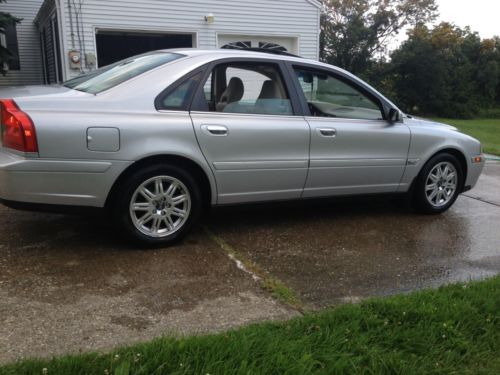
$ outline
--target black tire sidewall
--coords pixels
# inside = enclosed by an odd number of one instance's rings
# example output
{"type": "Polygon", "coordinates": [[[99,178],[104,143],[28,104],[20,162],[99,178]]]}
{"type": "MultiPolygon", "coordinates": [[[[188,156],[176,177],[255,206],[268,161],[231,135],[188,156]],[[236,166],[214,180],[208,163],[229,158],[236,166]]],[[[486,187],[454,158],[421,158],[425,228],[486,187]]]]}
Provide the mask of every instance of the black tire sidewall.
{"type": "Polygon", "coordinates": [[[447,153],[442,153],[437,155],[436,155],[429,160],[422,169],[417,178],[413,193],[413,207],[419,212],[427,214],[439,214],[445,212],[453,205],[463,189],[463,172],[461,164],[454,155],[447,153]],[[425,191],[426,181],[429,174],[436,165],[443,162],[449,162],[453,164],[457,172],[457,188],[452,199],[445,205],[441,207],[434,207],[428,202],[425,191]]]}
{"type": "Polygon", "coordinates": [[[178,167],[171,165],[152,165],[138,170],[126,179],[118,194],[113,206],[113,216],[115,221],[126,234],[139,245],[151,247],[166,246],[176,243],[186,236],[187,234],[199,220],[202,210],[202,196],[198,185],[193,177],[186,171],[178,167]],[[132,222],[129,211],[130,201],[137,187],[147,180],[157,176],[170,176],[179,180],[185,185],[189,192],[191,199],[191,207],[188,219],[180,229],[168,236],[160,238],[156,238],[150,237],[139,231],[132,222]]]}

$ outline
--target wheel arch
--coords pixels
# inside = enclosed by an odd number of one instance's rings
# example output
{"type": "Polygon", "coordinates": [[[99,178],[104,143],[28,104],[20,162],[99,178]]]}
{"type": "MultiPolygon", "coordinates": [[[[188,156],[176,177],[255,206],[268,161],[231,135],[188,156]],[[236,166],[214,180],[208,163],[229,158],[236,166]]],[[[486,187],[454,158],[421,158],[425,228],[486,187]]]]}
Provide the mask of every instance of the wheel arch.
{"type": "Polygon", "coordinates": [[[215,189],[207,173],[201,165],[189,158],[183,156],[168,154],[160,154],[146,157],[135,162],[125,169],[114,182],[107,196],[105,204],[105,208],[109,208],[113,204],[113,200],[125,180],[130,177],[133,173],[143,167],[158,164],[169,164],[181,167],[192,174],[193,178],[198,182],[202,193],[203,204],[205,207],[209,207],[213,200],[213,193],[215,193],[215,189]]]}
{"type": "Polygon", "coordinates": [[[462,169],[462,173],[461,190],[463,190],[467,180],[468,170],[467,160],[465,154],[460,150],[456,148],[450,147],[446,147],[435,152],[428,157],[422,165],[419,171],[413,180],[411,186],[410,191],[412,191],[415,184],[423,169],[431,159],[440,154],[448,153],[456,157],[459,162],[462,169]]]}

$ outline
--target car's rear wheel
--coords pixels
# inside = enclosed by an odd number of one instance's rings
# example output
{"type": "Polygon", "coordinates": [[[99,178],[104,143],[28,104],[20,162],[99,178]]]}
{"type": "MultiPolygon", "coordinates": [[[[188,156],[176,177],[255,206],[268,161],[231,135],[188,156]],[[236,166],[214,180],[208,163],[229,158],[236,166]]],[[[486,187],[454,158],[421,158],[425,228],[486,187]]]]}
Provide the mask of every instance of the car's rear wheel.
{"type": "Polygon", "coordinates": [[[170,245],[182,239],[192,228],[200,216],[202,207],[201,194],[197,183],[189,173],[174,166],[156,165],[137,171],[126,180],[114,204],[114,213],[116,219],[123,229],[134,239],[142,244],[151,246],[170,245]]]}
{"type": "Polygon", "coordinates": [[[417,178],[413,193],[413,200],[415,209],[420,212],[430,214],[439,214],[448,210],[454,203],[462,190],[463,182],[463,172],[460,163],[455,156],[447,153],[442,153],[435,156],[425,165],[417,178]]]}

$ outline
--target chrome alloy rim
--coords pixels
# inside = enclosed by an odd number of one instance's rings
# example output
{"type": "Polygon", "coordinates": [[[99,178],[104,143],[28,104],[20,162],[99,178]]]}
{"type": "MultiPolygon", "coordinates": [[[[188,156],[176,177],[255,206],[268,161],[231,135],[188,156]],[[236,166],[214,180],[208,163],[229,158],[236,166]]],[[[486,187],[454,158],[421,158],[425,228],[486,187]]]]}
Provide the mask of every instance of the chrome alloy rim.
{"type": "Polygon", "coordinates": [[[188,190],[184,184],[179,180],[173,177],[167,176],[156,176],[139,185],[132,196],[130,203],[130,213],[133,224],[140,232],[148,236],[158,238],[169,236],[179,230],[186,222],[189,216],[191,207],[191,198],[188,190]]]}
{"type": "Polygon", "coordinates": [[[427,200],[432,206],[437,208],[445,206],[453,197],[457,188],[457,184],[458,178],[456,169],[452,163],[448,162],[441,162],[434,167],[429,174],[426,180],[425,191],[427,200]]]}

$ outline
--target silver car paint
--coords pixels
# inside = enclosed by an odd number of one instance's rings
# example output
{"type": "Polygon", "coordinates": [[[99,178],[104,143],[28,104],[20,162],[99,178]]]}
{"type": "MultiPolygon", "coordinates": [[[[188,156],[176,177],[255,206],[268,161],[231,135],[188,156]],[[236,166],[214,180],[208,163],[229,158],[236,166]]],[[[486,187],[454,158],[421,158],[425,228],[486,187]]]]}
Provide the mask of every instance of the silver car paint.
{"type": "MultiPolygon", "coordinates": [[[[173,82],[197,68],[215,60],[234,57],[248,57],[275,60],[276,56],[251,52],[180,50],[186,57],[165,65],[97,95],[93,95],[54,86],[8,89],[0,89],[0,98],[14,98],[21,108],[31,116],[36,126],[39,149],[38,155],[24,155],[4,148],[0,149],[0,198],[16,201],[102,207],[115,181],[131,165],[150,156],[163,155],[177,155],[194,161],[205,173],[210,183],[212,196],[211,203],[218,204],[314,196],[397,191],[406,192],[425,162],[439,150],[452,148],[464,154],[468,164],[467,185],[474,186],[484,164],[473,164],[471,158],[481,153],[479,142],[446,126],[405,118],[402,122],[391,125],[384,121],[360,124],[362,131],[352,130],[352,120],[327,121],[317,118],[237,115],[209,113],[191,113],[180,111],[157,111],[154,106],[155,97],[173,82]],[[104,141],[88,135],[90,128],[118,129],[118,148],[114,138],[104,141]],[[202,131],[202,125],[224,125],[229,130],[228,137],[211,137],[202,131]],[[319,139],[316,130],[319,124],[339,130],[334,141],[319,139]],[[92,142],[100,142],[99,151],[93,151],[92,142]],[[266,128],[265,133],[256,133],[259,129],[266,128]]],[[[370,87],[345,71],[324,64],[307,61],[312,64],[346,74],[358,83],[370,87]]],[[[279,56],[280,60],[305,62],[297,58],[279,56]]]]}
{"type": "Polygon", "coordinates": [[[307,177],[309,157],[309,149],[310,129],[304,118],[297,116],[273,116],[223,113],[208,113],[196,112],[191,115],[200,146],[216,177],[219,195],[218,200],[219,204],[285,199],[300,198],[307,177]],[[227,135],[219,136],[203,131],[203,127],[217,125],[227,129],[227,135]]]}
{"type": "Polygon", "coordinates": [[[458,132],[456,128],[448,125],[422,119],[404,118],[405,124],[409,126],[411,133],[411,145],[408,156],[409,162],[399,188],[398,191],[404,192],[409,189],[412,182],[426,162],[434,155],[441,151],[450,149],[460,152],[464,157],[467,164],[467,172],[465,186],[474,187],[484,167],[484,157],[482,163],[477,164],[472,162],[473,157],[481,155],[481,145],[479,141],[465,134],[458,132]]]}
{"type": "Polygon", "coordinates": [[[304,192],[304,197],[311,197],[353,194],[395,192],[398,188],[405,169],[410,141],[410,131],[404,123],[389,124],[385,121],[373,120],[361,120],[330,118],[307,117],[311,130],[310,168],[308,179],[304,192]],[[323,135],[319,129],[331,129],[334,135],[323,135]]]}

